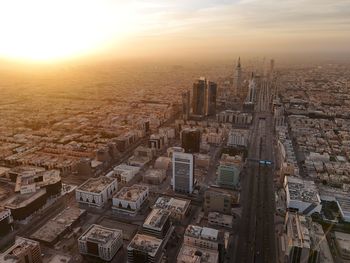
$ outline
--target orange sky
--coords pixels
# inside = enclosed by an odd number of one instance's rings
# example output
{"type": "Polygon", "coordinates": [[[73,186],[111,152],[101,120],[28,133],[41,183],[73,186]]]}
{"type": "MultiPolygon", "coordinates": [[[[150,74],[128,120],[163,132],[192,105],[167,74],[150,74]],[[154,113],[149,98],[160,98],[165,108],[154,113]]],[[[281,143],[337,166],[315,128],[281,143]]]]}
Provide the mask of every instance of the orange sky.
{"type": "Polygon", "coordinates": [[[219,0],[215,1],[205,0],[156,0],[150,1],[140,0],[12,0],[0,2],[0,58],[20,61],[49,62],[82,57],[90,55],[112,57],[183,57],[194,56],[223,57],[234,54],[264,54],[313,53],[317,54],[350,53],[350,2],[346,0],[239,0],[231,1],[219,0]]]}

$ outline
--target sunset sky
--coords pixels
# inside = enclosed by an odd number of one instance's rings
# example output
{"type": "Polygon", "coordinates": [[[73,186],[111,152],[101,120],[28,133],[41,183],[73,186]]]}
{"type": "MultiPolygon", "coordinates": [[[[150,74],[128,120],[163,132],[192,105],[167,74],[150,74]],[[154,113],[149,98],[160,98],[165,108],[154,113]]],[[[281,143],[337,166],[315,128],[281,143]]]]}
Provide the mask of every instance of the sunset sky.
{"type": "Polygon", "coordinates": [[[219,56],[236,53],[266,53],[270,54],[289,53],[350,53],[350,0],[237,0],[233,1],[187,0],[136,0],[14,0],[8,1],[0,0],[0,57],[8,59],[38,61],[58,60],[89,55],[101,54],[119,57],[156,56],[183,56],[196,55],[219,56]]]}

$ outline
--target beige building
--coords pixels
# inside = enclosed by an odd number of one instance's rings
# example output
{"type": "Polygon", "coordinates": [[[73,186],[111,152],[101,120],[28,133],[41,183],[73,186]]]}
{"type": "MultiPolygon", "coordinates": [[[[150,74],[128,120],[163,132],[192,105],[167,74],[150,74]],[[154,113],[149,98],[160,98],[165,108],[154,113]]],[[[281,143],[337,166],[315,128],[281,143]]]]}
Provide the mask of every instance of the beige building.
{"type": "Polygon", "coordinates": [[[205,195],[204,210],[206,214],[210,212],[217,212],[225,214],[231,214],[231,210],[234,204],[237,203],[237,199],[236,195],[217,189],[213,189],[206,190],[205,195]]]}
{"type": "Polygon", "coordinates": [[[21,237],[16,237],[15,244],[8,249],[4,253],[0,254],[0,262],[3,263],[41,263],[42,261],[40,243],[29,239],[28,239],[21,237]]]}

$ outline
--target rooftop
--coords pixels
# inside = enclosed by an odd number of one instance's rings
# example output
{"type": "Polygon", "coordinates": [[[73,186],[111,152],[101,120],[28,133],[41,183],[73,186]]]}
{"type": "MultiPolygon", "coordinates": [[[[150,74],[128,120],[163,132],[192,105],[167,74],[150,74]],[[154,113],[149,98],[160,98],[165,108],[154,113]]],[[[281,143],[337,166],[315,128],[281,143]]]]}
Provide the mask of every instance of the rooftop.
{"type": "Polygon", "coordinates": [[[144,222],[143,227],[150,228],[154,229],[161,230],[164,224],[169,217],[170,216],[170,212],[166,210],[162,209],[154,208],[156,209],[153,209],[144,222]]]}
{"type": "Polygon", "coordinates": [[[203,248],[194,247],[186,244],[183,244],[178,254],[177,261],[179,263],[217,263],[218,261],[218,252],[212,250],[208,250],[203,248]]]}
{"type": "Polygon", "coordinates": [[[217,241],[218,239],[218,237],[219,231],[215,229],[204,227],[193,225],[189,225],[186,230],[185,233],[185,235],[190,236],[196,238],[208,240],[217,241]]]}
{"type": "Polygon", "coordinates": [[[53,241],[79,218],[85,211],[85,210],[74,207],[68,207],[61,212],[57,216],[50,220],[31,235],[31,238],[49,243],[53,242],[53,241]]]}
{"type": "Polygon", "coordinates": [[[22,254],[22,253],[28,249],[32,249],[37,246],[39,246],[39,243],[35,241],[21,237],[18,237],[17,235],[15,242],[13,246],[12,246],[2,254],[0,254],[0,262],[17,262],[17,256],[22,254]],[[9,260],[5,259],[10,256],[12,256],[9,260]]]}
{"type": "Polygon", "coordinates": [[[298,200],[311,203],[312,202],[320,202],[320,201],[317,188],[314,182],[312,181],[303,180],[295,177],[288,176],[287,180],[288,190],[290,197],[290,199],[294,200],[298,200]]]}
{"type": "Polygon", "coordinates": [[[115,194],[113,198],[114,198],[131,201],[134,202],[140,197],[143,192],[148,191],[148,187],[147,186],[139,185],[136,184],[129,187],[123,187],[120,191],[115,194]]]}
{"type": "Polygon", "coordinates": [[[107,228],[99,225],[94,224],[93,223],[88,230],[79,237],[79,240],[83,241],[96,242],[94,243],[106,244],[110,243],[114,240],[120,238],[122,238],[122,230],[116,229],[107,228]]]}
{"type": "Polygon", "coordinates": [[[40,189],[40,190],[33,193],[23,194],[15,194],[6,200],[4,201],[3,206],[7,207],[5,208],[15,209],[20,207],[24,207],[31,203],[42,196],[46,194],[46,190],[44,189],[40,189]]]}
{"type": "Polygon", "coordinates": [[[169,197],[163,196],[164,197],[159,197],[153,207],[165,209],[171,212],[183,213],[184,212],[188,209],[190,202],[189,200],[186,200],[169,197]]]}
{"type": "Polygon", "coordinates": [[[152,236],[148,235],[140,234],[136,234],[130,243],[128,247],[128,250],[136,250],[145,252],[151,256],[154,257],[159,249],[160,249],[162,242],[162,240],[152,236]]]}
{"type": "Polygon", "coordinates": [[[99,193],[101,192],[111,184],[115,179],[103,176],[96,178],[91,178],[89,179],[84,183],[80,186],[79,186],[77,190],[79,190],[88,192],[99,193]]]}

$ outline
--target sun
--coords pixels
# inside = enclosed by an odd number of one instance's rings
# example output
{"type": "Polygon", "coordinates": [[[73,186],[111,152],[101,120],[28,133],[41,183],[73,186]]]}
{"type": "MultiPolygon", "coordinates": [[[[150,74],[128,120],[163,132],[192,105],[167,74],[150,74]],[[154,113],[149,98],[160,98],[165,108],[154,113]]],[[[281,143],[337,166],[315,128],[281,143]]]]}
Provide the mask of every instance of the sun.
{"type": "Polygon", "coordinates": [[[136,15],[130,6],[118,4],[119,1],[89,0],[11,0],[11,1],[0,1],[0,32],[1,36],[0,45],[0,57],[22,60],[39,61],[48,61],[59,60],[88,54],[124,37],[132,31],[134,23],[136,20],[136,15]]]}

